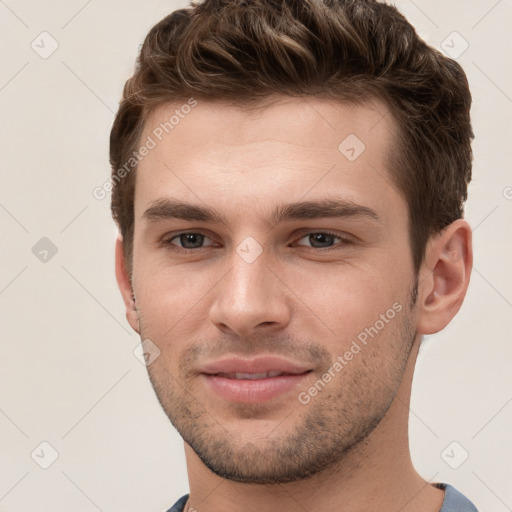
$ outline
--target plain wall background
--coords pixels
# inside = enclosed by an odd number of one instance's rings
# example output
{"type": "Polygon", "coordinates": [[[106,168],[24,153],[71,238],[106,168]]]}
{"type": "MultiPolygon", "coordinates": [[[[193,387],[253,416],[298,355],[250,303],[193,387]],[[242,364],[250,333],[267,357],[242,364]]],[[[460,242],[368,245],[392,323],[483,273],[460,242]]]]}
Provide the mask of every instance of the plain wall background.
{"type": "MultiPolygon", "coordinates": [[[[0,101],[1,117],[0,232],[1,242],[0,289],[1,343],[0,382],[0,511],[164,511],[188,489],[182,440],[162,412],[149,383],[146,370],[133,352],[139,340],[124,318],[124,308],[114,275],[114,244],[116,229],[109,212],[109,198],[95,200],[91,191],[109,179],[108,136],[124,83],[131,73],[138,49],[150,27],[186,1],[51,0],[47,2],[0,0],[0,101]],[[49,443],[59,456],[47,470],[39,466],[51,462],[53,450],[42,442],[49,443]],[[39,55],[52,50],[53,39],[59,46],[47,59],[39,55]],[[39,260],[47,249],[46,263],[39,260]]],[[[467,72],[473,94],[474,176],[465,213],[474,230],[475,266],[467,298],[459,314],[446,330],[426,340],[419,358],[413,390],[410,427],[412,458],[425,479],[449,482],[468,495],[482,511],[504,512],[512,509],[511,468],[512,387],[510,373],[512,329],[512,173],[512,74],[510,65],[512,9],[511,0],[444,1],[402,0],[395,2],[430,45],[457,53],[469,46],[457,59],[467,72]],[[446,447],[453,466],[462,460],[465,450],[470,456],[455,470],[446,461],[446,447]]]]}

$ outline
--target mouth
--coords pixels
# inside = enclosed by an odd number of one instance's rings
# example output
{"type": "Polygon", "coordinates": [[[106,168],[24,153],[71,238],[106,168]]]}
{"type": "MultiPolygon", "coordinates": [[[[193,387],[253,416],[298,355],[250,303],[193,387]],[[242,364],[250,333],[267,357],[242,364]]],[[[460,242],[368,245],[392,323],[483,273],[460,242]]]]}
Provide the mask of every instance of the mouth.
{"type": "MultiPolygon", "coordinates": [[[[218,373],[213,375],[228,379],[245,380],[259,380],[271,378],[275,377],[295,375],[302,375],[302,373],[297,374],[278,371],[267,371],[269,372],[251,373],[234,372],[226,373],[218,373]]],[[[308,373],[312,370],[308,370],[304,373],[308,373]]]]}
{"type": "Polygon", "coordinates": [[[208,390],[212,392],[217,398],[236,403],[263,403],[290,394],[294,389],[298,392],[305,388],[304,381],[313,370],[304,366],[285,359],[273,357],[262,357],[250,360],[246,360],[238,358],[228,358],[204,366],[200,376],[208,390]]]}

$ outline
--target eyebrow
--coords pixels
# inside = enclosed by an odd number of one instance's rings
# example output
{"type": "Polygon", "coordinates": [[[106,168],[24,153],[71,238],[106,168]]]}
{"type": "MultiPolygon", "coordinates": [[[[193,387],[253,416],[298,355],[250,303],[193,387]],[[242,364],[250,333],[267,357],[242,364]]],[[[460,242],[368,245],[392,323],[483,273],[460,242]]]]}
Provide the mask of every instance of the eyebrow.
{"type": "MultiPolygon", "coordinates": [[[[277,224],[291,220],[302,220],[322,218],[333,218],[360,217],[369,219],[381,223],[380,218],[376,212],[370,208],[345,199],[322,199],[324,200],[297,202],[278,205],[275,209],[264,221],[269,225],[277,224]]],[[[198,221],[215,223],[228,224],[226,218],[214,208],[185,202],[171,198],[162,198],[152,202],[141,217],[148,223],[154,223],[162,220],[177,219],[187,221],[198,221]]]]}

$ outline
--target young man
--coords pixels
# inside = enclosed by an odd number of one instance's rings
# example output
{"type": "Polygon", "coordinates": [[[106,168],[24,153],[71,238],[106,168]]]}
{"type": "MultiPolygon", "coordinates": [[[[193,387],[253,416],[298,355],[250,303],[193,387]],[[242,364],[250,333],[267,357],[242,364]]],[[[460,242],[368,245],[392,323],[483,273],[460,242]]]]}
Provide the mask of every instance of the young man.
{"type": "Polygon", "coordinates": [[[413,372],[422,336],[442,330],[459,310],[467,290],[472,264],[471,229],[462,217],[471,171],[470,91],[461,66],[426,45],[394,7],[368,0],[207,0],[171,14],[151,29],[144,43],[134,75],[128,80],[111,134],[112,210],[120,231],[116,247],[116,274],[130,324],[141,336],[151,382],[167,416],[184,439],[190,491],[169,510],[207,512],[291,510],[424,512],[475,511],[475,507],[449,484],[426,482],[412,467],[408,444],[408,415],[413,372]]]}

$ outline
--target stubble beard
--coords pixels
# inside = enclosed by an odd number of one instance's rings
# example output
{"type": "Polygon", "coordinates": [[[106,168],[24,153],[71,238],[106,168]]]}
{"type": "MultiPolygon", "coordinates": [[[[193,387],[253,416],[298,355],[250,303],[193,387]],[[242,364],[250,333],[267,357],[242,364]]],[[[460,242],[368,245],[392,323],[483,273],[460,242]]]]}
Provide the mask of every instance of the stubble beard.
{"type": "MultiPolygon", "coordinates": [[[[188,381],[182,360],[178,377],[172,375],[159,358],[147,368],[149,377],[161,406],[172,424],[205,465],[218,476],[237,482],[259,484],[275,484],[299,481],[323,472],[351,471],[346,467],[347,453],[363,448],[368,437],[380,423],[391,405],[403,377],[415,338],[415,330],[412,318],[417,295],[417,280],[399,325],[388,327],[387,342],[390,349],[387,366],[383,369],[381,352],[365,346],[364,364],[357,364],[358,356],[329,383],[325,389],[304,406],[294,397],[293,410],[278,421],[264,435],[252,436],[250,441],[242,440],[241,432],[250,426],[250,421],[258,421],[265,417],[265,405],[230,404],[231,419],[229,426],[197,388],[197,379],[188,381]]],[[[145,339],[143,326],[141,322],[141,339],[145,339]]],[[[352,456],[351,464],[357,464],[352,456]]],[[[375,340],[380,344],[384,340],[375,340]]]]}

